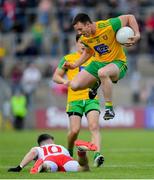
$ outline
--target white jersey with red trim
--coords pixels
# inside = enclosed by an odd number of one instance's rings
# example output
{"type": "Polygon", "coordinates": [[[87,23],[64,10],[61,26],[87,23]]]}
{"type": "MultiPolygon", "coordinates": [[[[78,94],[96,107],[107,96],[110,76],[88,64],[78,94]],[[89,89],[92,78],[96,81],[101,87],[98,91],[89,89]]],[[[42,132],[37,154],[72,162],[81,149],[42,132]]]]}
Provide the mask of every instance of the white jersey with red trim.
{"type": "Polygon", "coordinates": [[[36,147],[38,158],[44,159],[43,160],[49,156],[51,157],[52,156],[63,155],[71,157],[70,156],[70,155],[67,149],[63,146],[55,144],[46,144],[48,145],[44,145],[40,147],[36,147]]]}

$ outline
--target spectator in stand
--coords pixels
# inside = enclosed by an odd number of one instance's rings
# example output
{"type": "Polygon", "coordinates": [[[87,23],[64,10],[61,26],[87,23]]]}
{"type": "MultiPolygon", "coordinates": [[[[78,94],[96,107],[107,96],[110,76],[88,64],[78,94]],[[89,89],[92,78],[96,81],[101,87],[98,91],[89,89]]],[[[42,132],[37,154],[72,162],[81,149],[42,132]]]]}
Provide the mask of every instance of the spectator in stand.
{"type": "Polygon", "coordinates": [[[3,23],[3,31],[6,32],[11,30],[14,24],[15,20],[16,3],[14,0],[5,0],[3,4],[2,10],[3,12],[3,21],[2,19],[3,23]]]}
{"type": "Polygon", "coordinates": [[[19,36],[16,42],[16,47],[15,45],[14,53],[17,58],[21,60],[23,57],[28,56],[29,56],[29,58],[32,56],[37,56],[39,53],[40,48],[39,47],[40,45],[35,42],[35,39],[30,37],[31,38],[24,38],[19,36]]]}
{"type": "Polygon", "coordinates": [[[47,63],[43,73],[43,77],[46,78],[51,78],[53,74],[54,68],[52,62],[48,62],[50,63],[47,63]]]}
{"type": "Polygon", "coordinates": [[[25,70],[24,69],[22,80],[22,87],[23,91],[26,96],[27,100],[27,106],[29,110],[32,110],[33,106],[33,96],[34,94],[37,89],[39,83],[41,79],[41,73],[40,71],[35,64],[31,63],[30,62],[25,70]]]}
{"type": "MultiPolygon", "coordinates": [[[[36,50],[36,53],[37,51],[39,55],[40,54],[42,54],[43,50],[42,52],[43,47],[42,45],[43,41],[43,37],[45,29],[43,25],[41,23],[37,22],[35,22],[32,27],[31,32],[32,30],[33,42],[34,46],[36,50]]],[[[37,54],[33,54],[36,55],[37,55],[37,54]]]]}
{"type": "Polygon", "coordinates": [[[56,34],[54,34],[51,38],[52,45],[51,46],[51,56],[54,57],[58,56],[59,52],[59,43],[60,45],[59,36],[56,34]]]}
{"type": "Polygon", "coordinates": [[[141,86],[140,88],[141,75],[139,71],[134,71],[132,74],[130,84],[131,89],[130,87],[132,94],[132,101],[134,104],[138,104],[140,101],[140,92],[141,86]]]}
{"type": "Polygon", "coordinates": [[[27,0],[16,0],[16,9],[17,7],[16,14],[16,19],[15,23],[14,28],[18,33],[20,33],[24,32],[27,27],[26,28],[27,16],[27,12],[26,14],[27,10],[27,0]]]}
{"type": "Polygon", "coordinates": [[[23,75],[22,70],[22,66],[21,62],[18,62],[14,64],[11,70],[10,74],[11,88],[12,93],[13,95],[16,91],[20,91],[21,89],[21,85],[22,73],[23,75]]]}
{"type": "Polygon", "coordinates": [[[11,107],[11,108],[13,119],[13,124],[15,129],[18,130],[22,130],[24,127],[24,121],[27,114],[26,99],[26,97],[20,92],[22,91],[17,91],[14,93],[16,94],[11,97],[11,103],[10,101],[11,107]]]}
{"type": "Polygon", "coordinates": [[[148,96],[147,103],[148,105],[153,106],[154,104],[154,85],[152,86],[151,87],[149,97],[148,96]]]}
{"type": "Polygon", "coordinates": [[[71,7],[71,3],[70,3],[67,1],[58,1],[57,4],[57,14],[56,12],[58,22],[59,28],[61,31],[62,37],[61,35],[61,40],[63,44],[63,54],[68,54],[70,50],[70,38],[69,33],[73,31],[71,24],[72,19],[71,14],[72,12],[71,7]],[[67,22],[66,20],[67,18],[67,22]]]}
{"type": "Polygon", "coordinates": [[[149,47],[148,46],[149,52],[151,54],[152,58],[152,62],[154,62],[154,47],[153,49],[154,45],[154,10],[150,12],[149,13],[145,21],[146,28],[147,34],[147,39],[149,47]]]}
{"type": "Polygon", "coordinates": [[[52,10],[52,5],[53,7],[52,2],[51,0],[41,0],[38,6],[38,11],[39,9],[38,15],[38,19],[39,23],[45,26],[49,24],[50,20],[50,13],[52,10]]]}
{"type": "Polygon", "coordinates": [[[11,93],[9,85],[5,80],[5,79],[0,77],[0,88],[1,86],[0,91],[0,116],[3,116],[1,117],[0,118],[0,128],[5,129],[9,129],[11,128],[10,113],[10,99],[11,93]]]}
{"type": "Polygon", "coordinates": [[[140,98],[142,102],[150,106],[153,106],[154,104],[154,80],[149,78],[150,79],[147,79],[145,83],[142,85],[140,94],[140,98]]]}
{"type": "Polygon", "coordinates": [[[3,41],[0,40],[0,77],[2,77],[3,79],[4,75],[4,60],[6,52],[6,49],[4,48],[3,41]]]}

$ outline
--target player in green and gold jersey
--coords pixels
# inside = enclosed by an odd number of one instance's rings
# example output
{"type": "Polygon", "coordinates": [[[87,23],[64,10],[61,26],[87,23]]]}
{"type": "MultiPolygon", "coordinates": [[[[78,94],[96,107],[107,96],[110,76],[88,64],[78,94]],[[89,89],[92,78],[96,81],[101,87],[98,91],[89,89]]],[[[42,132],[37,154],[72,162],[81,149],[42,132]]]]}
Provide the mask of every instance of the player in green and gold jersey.
{"type": "Polygon", "coordinates": [[[69,117],[70,125],[70,129],[68,135],[68,149],[72,157],[73,155],[73,151],[74,143],[78,136],[80,130],[81,124],[81,120],[84,113],[86,117],[88,122],[89,129],[91,133],[91,141],[98,147],[97,151],[94,155],[94,165],[98,167],[103,164],[104,158],[100,153],[100,141],[101,143],[99,128],[99,121],[100,107],[99,102],[97,97],[94,99],[89,99],[88,92],[88,88],[83,90],[75,91],[72,90],[69,85],[69,82],[80,72],[89,64],[90,64],[92,60],[90,59],[83,64],[83,65],[76,68],[72,70],[68,70],[62,67],[67,62],[73,63],[78,59],[79,59],[84,49],[84,46],[79,39],[81,35],[76,35],[76,40],[77,52],[71,53],[67,55],[64,56],[61,60],[53,76],[53,79],[56,83],[68,85],[67,107],[66,111],[69,117]],[[67,80],[65,77],[66,74],[67,80]]]}
{"type": "Polygon", "coordinates": [[[102,88],[105,101],[105,112],[104,119],[107,120],[114,118],[115,114],[113,110],[112,99],[112,83],[117,81],[125,76],[127,69],[127,62],[125,54],[122,45],[116,41],[116,33],[121,27],[126,26],[130,26],[134,31],[135,35],[129,39],[125,46],[131,46],[137,42],[140,38],[140,34],[137,22],[133,15],[124,15],[106,20],[96,21],[98,22],[92,22],[88,15],[83,13],[79,13],[73,20],[73,24],[74,28],[78,34],[82,34],[81,38],[80,38],[82,42],[86,47],[80,58],[74,63],[68,63],[70,62],[65,63],[64,67],[69,69],[73,69],[81,65],[87,61],[91,56],[94,60],[81,72],[71,81],[70,85],[73,90],[80,90],[89,87],[89,84],[92,84],[97,81],[101,81],[101,88],[102,88]]]}

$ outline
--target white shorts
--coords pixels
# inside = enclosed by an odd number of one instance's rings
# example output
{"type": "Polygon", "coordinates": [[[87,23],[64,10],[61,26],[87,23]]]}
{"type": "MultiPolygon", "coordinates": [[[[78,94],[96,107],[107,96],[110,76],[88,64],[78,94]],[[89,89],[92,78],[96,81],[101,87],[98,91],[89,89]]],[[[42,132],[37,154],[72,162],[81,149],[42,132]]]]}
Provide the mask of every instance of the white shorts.
{"type": "Polygon", "coordinates": [[[74,172],[78,171],[79,165],[78,161],[74,160],[72,157],[64,155],[56,155],[58,156],[53,156],[47,157],[44,161],[45,165],[46,164],[48,168],[49,169],[53,172],[58,171],[70,172],[74,172]]]}
{"type": "MultiPolygon", "coordinates": [[[[79,163],[77,161],[73,160],[71,161],[70,161],[64,164],[63,167],[63,171],[68,172],[77,172],[79,167],[79,163]]],[[[50,172],[55,172],[59,170],[57,169],[59,169],[57,164],[55,162],[51,161],[45,161],[44,163],[48,168],[48,170],[52,171],[50,172]]]]}

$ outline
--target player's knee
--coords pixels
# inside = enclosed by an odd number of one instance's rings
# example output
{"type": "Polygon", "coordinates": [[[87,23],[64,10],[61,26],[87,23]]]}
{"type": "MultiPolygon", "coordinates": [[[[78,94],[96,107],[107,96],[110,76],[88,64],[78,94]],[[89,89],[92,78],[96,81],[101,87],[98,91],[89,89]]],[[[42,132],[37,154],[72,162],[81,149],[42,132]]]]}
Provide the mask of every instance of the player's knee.
{"type": "Polygon", "coordinates": [[[74,137],[78,136],[79,132],[79,129],[72,129],[70,133],[73,135],[71,136],[76,136],[74,137]]]}
{"type": "Polygon", "coordinates": [[[99,78],[105,78],[109,76],[107,72],[107,71],[100,69],[99,71],[98,69],[98,74],[99,78]]]}
{"type": "Polygon", "coordinates": [[[92,132],[94,132],[99,131],[99,127],[98,124],[90,124],[89,126],[89,130],[92,132]]]}
{"type": "Polygon", "coordinates": [[[79,90],[79,85],[77,83],[73,82],[72,83],[71,81],[70,86],[73,91],[75,91],[79,90]]]}

